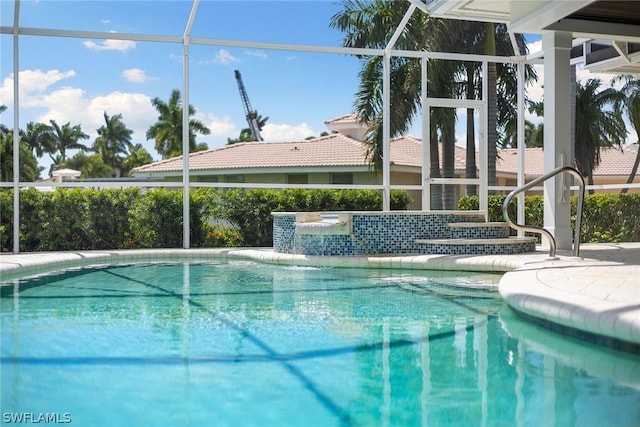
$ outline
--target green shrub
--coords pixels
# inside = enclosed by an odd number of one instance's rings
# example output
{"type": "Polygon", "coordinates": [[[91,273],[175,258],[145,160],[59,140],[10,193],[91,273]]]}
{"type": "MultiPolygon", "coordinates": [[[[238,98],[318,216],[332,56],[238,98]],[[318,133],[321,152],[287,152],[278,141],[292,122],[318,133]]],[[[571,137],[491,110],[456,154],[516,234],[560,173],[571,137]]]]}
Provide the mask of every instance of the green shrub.
{"type": "Polygon", "coordinates": [[[20,209],[19,246],[21,251],[32,251],[49,250],[50,246],[45,245],[46,240],[44,224],[48,223],[48,216],[54,215],[56,211],[51,211],[51,193],[44,193],[34,189],[20,190],[20,209]]]}
{"type": "Polygon", "coordinates": [[[137,198],[130,211],[130,229],[127,247],[132,248],[178,248],[183,246],[182,227],[183,223],[182,218],[183,208],[181,191],[173,191],[162,188],[146,190],[144,197],[137,198]]]}
{"type": "Polygon", "coordinates": [[[406,210],[408,205],[413,201],[407,192],[403,190],[392,190],[390,193],[390,210],[406,210]]]}
{"type": "Polygon", "coordinates": [[[0,251],[4,252],[13,250],[13,190],[0,190],[0,251]]]}
{"type": "Polygon", "coordinates": [[[93,249],[93,244],[97,238],[96,231],[90,228],[89,199],[87,190],[76,188],[59,188],[54,191],[43,196],[41,213],[42,217],[38,250],[82,250],[93,249]]]}
{"type": "MultiPolygon", "coordinates": [[[[595,194],[585,196],[583,213],[582,236],[582,242],[619,242],[640,241],[640,194],[595,194]]],[[[573,202],[574,208],[575,213],[575,201],[573,202]]]]}
{"type": "Polygon", "coordinates": [[[131,210],[136,200],[141,199],[141,191],[136,188],[123,189],[85,190],[88,197],[89,221],[92,234],[95,238],[94,242],[93,249],[114,249],[126,247],[131,234],[129,219],[131,210]]]}
{"type": "Polygon", "coordinates": [[[232,224],[239,232],[242,237],[243,245],[248,246],[271,246],[272,242],[272,221],[271,212],[279,209],[277,208],[285,208],[279,201],[280,192],[277,190],[265,190],[261,189],[244,191],[239,189],[231,189],[221,194],[218,212],[221,218],[232,224]]]}
{"type": "MultiPolygon", "coordinates": [[[[604,194],[585,195],[583,210],[581,237],[581,242],[623,242],[640,241],[640,194],[604,194]]],[[[544,226],[544,209],[543,196],[525,196],[525,225],[544,226]]],[[[490,221],[503,221],[502,205],[506,195],[496,195],[488,197],[488,216],[490,221]]],[[[459,210],[473,210],[478,209],[478,196],[471,196],[460,199],[459,210]]],[[[575,227],[577,196],[572,196],[571,201],[571,225],[575,227]]],[[[516,214],[517,200],[514,199],[510,207],[510,216],[515,222],[516,214]]]]}
{"type": "Polygon", "coordinates": [[[230,227],[226,227],[221,225],[210,225],[206,227],[206,231],[203,243],[203,247],[237,247],[242,245],[242,237],[240,232],[230,227]]]}

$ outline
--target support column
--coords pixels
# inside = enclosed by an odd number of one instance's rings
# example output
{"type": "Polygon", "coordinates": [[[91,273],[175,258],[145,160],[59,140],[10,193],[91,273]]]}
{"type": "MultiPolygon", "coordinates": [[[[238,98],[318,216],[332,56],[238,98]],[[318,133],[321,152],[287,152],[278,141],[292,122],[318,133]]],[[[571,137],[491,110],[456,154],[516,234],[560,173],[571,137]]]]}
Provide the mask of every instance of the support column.
{"type": "Polygon", "coordinates": [[[19,146],[20,142],[19,127],[20,96],[19,71],[19,22],[20,2],[15,2],[14,20],[13,27],[13,94],[14,98],[13,103],[13,174],[12,178],[13,182],[13,253],[19,253],[20,235],[20,189],[19,185],[20,163],[20,155],[19,146]]]}
{"type": "MultiPolygon", "coordinates": [[[[544,173],[549,172],[556,168],[571,165],[571,99],[570,95],[571,79],[570,52],[572,44],[572,34],[563,32],[548,32],[543,35],[542,41],[544,54],[544,173]]],[[[572,233],[570,221],[570,193],[566,181],[566,176],[559,175],[554,179],[547,180],[544,184],[544,225],[556,239],[557,249],[562,250],[570,250],[572,246],[572,233]]],[[[549,243],[543,238],[543,244],[548,247],[549,243]]]]}

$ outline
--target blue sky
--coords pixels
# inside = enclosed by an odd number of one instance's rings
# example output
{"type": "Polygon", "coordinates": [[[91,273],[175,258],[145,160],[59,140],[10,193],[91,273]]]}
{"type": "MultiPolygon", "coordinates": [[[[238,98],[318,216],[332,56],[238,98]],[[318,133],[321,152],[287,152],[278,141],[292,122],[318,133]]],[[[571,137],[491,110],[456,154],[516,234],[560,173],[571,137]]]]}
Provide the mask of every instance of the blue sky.
{"type": "MultiPolygon", "coordinates": [[[[103,113],[122,114],[124,123],[134,131],[133,141],[142,143],[157,160],[153,142],[145,139],[146,129],[156,121],[157,114],[149,101],[156,96],[167,101],[173,88],[182,90],[182,45],[178,43],[135,42],[81,38],[24,36],[20,38],[21,127],[31,121],[79,124],[91,138],[84,143],[90,146],[96,136],[96,131],[104,122],[103,113]]],[[[246,124],[234,73],[235,68],[240,70],[253,108],[270,119],[262,133],[266,141],[300,140],[327,130],[324,121],[350,112],[358,85],[359,59],[345,55],[194,45],[190,47],[190,103],[198,110],[197,117],[212,130],[211,135],[197,138],[212,148],[223,146],[229,137],[235,138],[246,124]]],[[[329,27],[330,18],[341,9],[340,3],[331,1],[233,1],[201,0],[191,36],[230,40],[326,46],[341,46],[342,33],[329,27]]],[[[73,30],[182,36],[193,3],[188,0],[158,1],[88,1],[22,0],[20,12],[20,26],[73,30]]],[[[1,35],[0,103],[10,107],[0,118],[0,122],[11,127],[13,122],[12,36],[1,35]]],[[[2,26],[12,25],[14,0],[0,0],[2,26]]],[[[529,92],[534,98],[540,97],[540,85],[529,92]]],[[[41,159],[41,165],[49,166],[46,156],[41,159]]]]}

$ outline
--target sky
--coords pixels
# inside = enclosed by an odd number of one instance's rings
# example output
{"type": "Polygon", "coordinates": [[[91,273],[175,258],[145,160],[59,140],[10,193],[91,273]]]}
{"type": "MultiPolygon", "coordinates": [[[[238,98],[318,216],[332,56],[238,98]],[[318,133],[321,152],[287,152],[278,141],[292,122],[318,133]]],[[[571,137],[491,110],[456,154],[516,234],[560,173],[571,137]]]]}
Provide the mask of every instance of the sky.
{"type": "MultiPolygon", "coordinates": [[[[182,91],[182,45],[178,43],[141,42],[61,37],[23,36],[19,38],[20,102],[20,125],[23,129],[27,122],[47,122],[52,118],[59,124],[79,125],[91,137],[83,143],[90,147],[97,135],[96,130],[104,124],[104,111],[109,115],[122,114],[122,120],[133,132],[133,143],[142,143],[154,159],[159,159],[152,140],[146,140],[146,130],[157,120],[157,113],[150,101],[157,97],[166,102],[174,88],[182,91]]],[[[352,111],[361,65],[360,60],[350,55],[242,48],[192,44],[189,52],[190,104],[197,109],[196,117],[212,131],[209,136],[198,136],[198,142],[205,142],[211,148],[224,146],[229,138],[236,138],[247,125],[234,73],[236,69],[240,71],[253,109],[269,119],[261,134],[267,142],[301,140],[328,130],[324,122],[352,111]]],[[[217,39],[336,47],[341,45],[343,34],[329,26],[330,18],[342,9],[340,3],[333,1],[235,1],[201,0],[191,36],[217,39]]],[[[22,0],[20,8],[20,24],[24,27],[53,29],[181,36],[185,30],[192,4],[191,0],[149,1],[99,1],[22,0]]],[[[0,117],[0,123],[13,127],[13,58],[12,36],[2,34],[0,42],[0,104],[10,107],[0,117]]],[[[14,0],[0,0],[1,26],[9,26],[13,23],[14,0]]],[[[542,94],[543,72],[539,66],[540,83],[529,89],[529,97],[539,100],[542,94]]],[[[539,37],[528,36],[532,52],[540,49],[539,37]]],[[[46,154],[39,162],[48,172],[49,160],[46,154]]],[[[588,72],[579,70],[578,78],[588,78],[588,72]]],[[[415,126],[410,133],[419,136],[421,131],[415,126]]],[[[607,82],[612,76],[602,75],[607,82]]]]}

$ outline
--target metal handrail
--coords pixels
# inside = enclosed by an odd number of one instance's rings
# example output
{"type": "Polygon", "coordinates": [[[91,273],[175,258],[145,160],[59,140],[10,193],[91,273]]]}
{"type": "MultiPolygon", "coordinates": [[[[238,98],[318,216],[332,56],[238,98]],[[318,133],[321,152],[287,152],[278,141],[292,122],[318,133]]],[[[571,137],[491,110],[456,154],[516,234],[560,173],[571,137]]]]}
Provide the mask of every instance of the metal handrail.
{"type": "Polygon", "coordinates": [[[508,212],[508,208],[513,198],[516,195],[529,189],[540,183],[561,173],[569,173],[578,179],[579,186],[578,201],[577,200],[574,242],[574,256],[578,257],[580,252],[581,225],[583,204],[584,200],[585,182],[583,177],[574,167],[564,166],[556,169],[531,181],[528,183],[512,191],[505,199],[503,205],[503,215],[506,222],[513,228],[517,230],[538,233],[545,236],[549,240],[550,246],[549,256],[555,259],[556,247],[556,242],[554,237],[549,231],[542,227],[528,225],[530,226],[514,223],[510,218],[508,212]]]}

